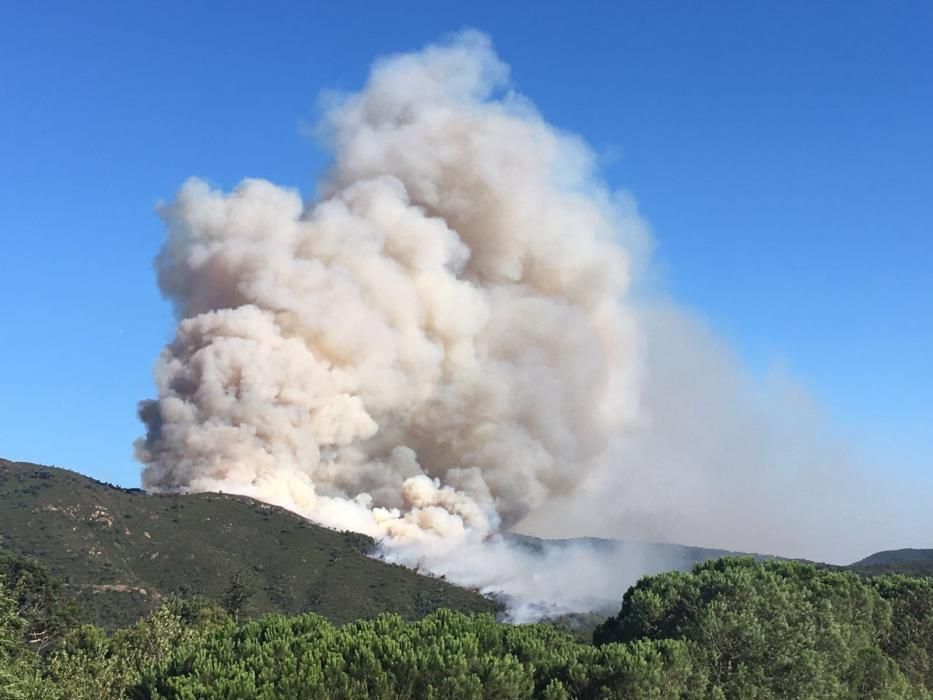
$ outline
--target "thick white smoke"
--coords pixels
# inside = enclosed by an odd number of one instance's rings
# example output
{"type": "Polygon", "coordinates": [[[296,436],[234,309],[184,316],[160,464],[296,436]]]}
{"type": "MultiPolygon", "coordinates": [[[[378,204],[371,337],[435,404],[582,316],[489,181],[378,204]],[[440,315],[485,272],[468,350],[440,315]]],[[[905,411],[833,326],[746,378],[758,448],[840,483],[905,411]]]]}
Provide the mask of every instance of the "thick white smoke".
{"type": "Polygon", "coordinates": [[[359,531],[380,538],[382,556],[506,597],[517,620],[548,612],[592,609],[617,598],[641,573],[684,564],[650,548],[573,543],[537,549],[518,546],[501,534],[513,528],[551,536],[578,534],[637,537],[791,554],[830,555],[869,531],[879,544],[893,531],[879,526],[885,516],[845,485],[847,454],[800,410],[805,401],[757,396],[725,349],[688,314],[671,306],[645,310],[628,302],[632,260],[649,238],[627,198],[610,194],[594,177],[594,158],[584,144],[546,124],[527,101],[507,90],[507,71],[484,36],[471,31],[446,44],[377,62],[364,90],[335,102],[322,127],[334,161],[314,202],[263,180],[246,180],[228,195],[191,179],[161,211],[169,233],[157,261],[159,284],[180,320],[155,369],[158,399],[140,404],[148,435],[135,444],[146,488],[159,491],[226,491],[281,505],[331,527],[359,531]]]}
{"type": "Polygon", "coordinates": [[[568,493],[602,461],[611,437],[631,424],[638,410],[638,337],[623,300],[628,283],[628,260],[615,241],[621,227],[633,225],[592,175],[593,157],[583,144],[546,124],[523,98],[502,91],[508,74],[483,35],[467,32],[448,44],[378,62],[364,90],[343,100],[326,115],[325,127],[335,161],[318,200],[306,204],[297,193],[261,180],[245,180],[230,195],[213,190],[204,181],[190,179],[161,211],[169,234],[157,261],[159,284],[180,318],[174,340],[164,349],[155,372],[159,398],[140,405],[148,436],[136,444],[145,486],[151,490],[222,491],[246,494],[292,509],[326,525],[375,535],[399,558],[415,544],[415,559],[481,541],[522,519],[549,499],[568,493]]]}

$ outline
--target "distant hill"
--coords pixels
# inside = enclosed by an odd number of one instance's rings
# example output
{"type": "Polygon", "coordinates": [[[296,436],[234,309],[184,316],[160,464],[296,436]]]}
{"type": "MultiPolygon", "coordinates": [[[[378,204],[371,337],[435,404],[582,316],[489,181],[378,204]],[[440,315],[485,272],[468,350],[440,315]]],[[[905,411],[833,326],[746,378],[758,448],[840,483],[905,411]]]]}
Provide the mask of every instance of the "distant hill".
{"type": "MultiPolygon", "coordinates": [[[[781,560],[787,558],[773,555],[675,544],[596,538],[541,539],[529,536],[512,534],[508,536],[512,541],[536,551],[561,546],[590,546],[604,554],[608,564],[615,559],[636,558],[640,560],[645,576],[668,570],[690,570],[694,564],[727,556],[746,556],[761,560],[774,559],[781,560]]],[[[832,565],[800,559],[798,561],[836,570],[850,570],[869,576],[897,573],[914,576],[933,576],[933,549],[904,549],[880,551],[849,565],[832,565]]]]}
{"type": "Polygon", "coordinates": [[[720,549],[675,544],[589,537],[558,539],[542,539],[526,535],[510,534],[509,539],[534,551],[540,551],[547,547],[551,548],[564,546],[569,547],[586,546],[603,553],[609,558],[624,557],[637,558],[644,562],[646,575],[672,569],[689,570],[694,564],[726,556],[749,556],[759,559],[778,558],[773,556],[720,549]]]}
{"type": "Polygon", "coordinates": [[[865,575],[878,575],[890,573],[900,573],[915,576],[933,576],[933,549],[907,549],[887,550],[875,553],[847,567],[865,575]]]}
{"type": "Polygon", "coordinates": [[[922,561],[933,562],[933,549],[918,549],[904,548],[906,549],[889,550],[881,551],[873,554],[853,564],[854,567],[865,566],[887,565],[908,562],[918,562],[922,561]]]}
{"type": "Polygon", "coordinates": [[[255,593],[247,605],[248,613],[315,611],[338,624],[390,610],[414,619],[442,606],[460,611],[495,612],[497,605],[478,594],[367,556],[375,541],[361,534],[337,532],[321,527],[285,510],[243,497],[220,494],[156,495],[115,487],[63,469],[0,459],[0,547],[36,559],[64,581],[96,623],[110,627],[131,623],[171,593],[198,594],[219,598],[237,574],[255,593]]]}

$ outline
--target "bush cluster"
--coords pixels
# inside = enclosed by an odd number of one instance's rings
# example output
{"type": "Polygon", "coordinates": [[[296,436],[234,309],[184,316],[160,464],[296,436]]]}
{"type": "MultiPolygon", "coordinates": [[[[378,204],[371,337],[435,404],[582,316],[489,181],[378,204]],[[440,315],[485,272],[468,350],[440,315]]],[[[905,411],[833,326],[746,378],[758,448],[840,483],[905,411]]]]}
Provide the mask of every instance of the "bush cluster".
{"type": "Polygon", "coordinates": [[[79,622],[53,579],[39,575],[14,577],[0,566],[0,698],[96,699],[374,698],[378,699],[541,698],[933,698],[933,579],[889,575],[872,579],[792,562],[758,562],[748,559],[727,558],[698,565],[690,572],[673,572],[644,578],[625,594],[619,614],[598,626],[591,645],[549,625],[506,625],[490,617],[440,610],[412,623],[393,613],[336,627],[315,614],[242,620],[207,601],[173,599],[133,626],[109,634],[79,622]],[[34,641],[38,622],[42,643],[34,641]]]}

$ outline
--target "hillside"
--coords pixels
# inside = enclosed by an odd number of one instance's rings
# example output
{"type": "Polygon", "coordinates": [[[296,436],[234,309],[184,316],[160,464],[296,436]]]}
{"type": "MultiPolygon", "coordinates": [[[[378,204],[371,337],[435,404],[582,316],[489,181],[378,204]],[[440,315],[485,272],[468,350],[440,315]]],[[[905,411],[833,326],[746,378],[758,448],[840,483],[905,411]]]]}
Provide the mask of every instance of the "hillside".
{"type": "Polygon", "coordinates": [[[918,549],[907,548],[903,549],[879,551],[847,567],[865,575],[878,575],[890,573],[900,573],[915,576],[933,576],[933,549],[918,549]]]}
{"type": "Polygon", "coordinates": [[[852,566],[871,566],[895,564],[910,562],[933,562],[933,549],[920,549],[906,548],[904,549],[890,550],[880,551],[854,563],[852,566]]]}
{"type": "Polygon", "coordinates": [[[130,624],[171,593],[200,594],[219,598],[236,575],[255,591],[246,608],[254,614],[274,611],[284,613],[317,612],[337,624],[390,611],[415,619],[441,606],[467,612],[492,612],[496,604],[472,592],[366,556],[375,543],[364,535],[326,530],[288,511],[247,498],[221,494],[155,495],[114,487],[63,469],[0,459],[0,547],[38,560],[64,581],[96,623],[109,627],[130,624]]]}

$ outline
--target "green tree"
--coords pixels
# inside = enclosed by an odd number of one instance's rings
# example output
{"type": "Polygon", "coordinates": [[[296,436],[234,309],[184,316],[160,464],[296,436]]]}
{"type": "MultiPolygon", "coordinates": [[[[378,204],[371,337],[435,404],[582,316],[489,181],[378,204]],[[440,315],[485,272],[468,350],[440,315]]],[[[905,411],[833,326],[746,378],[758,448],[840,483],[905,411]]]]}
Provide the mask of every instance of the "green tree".
{"type": "Polygon", "coordinates": [[[4,584],[0,582],[0,698],[7,700],[26,700],[30,698],[41,698],[44,694],[45,685],[39,673],[38,657],[35,651],[27,646],[23,640],[23,634],[29,624],[20,616],[16,599],[6,588],[4,584]]]}
{"type": "Polygon", "coordinates": [[[900,697],[904,687],[901,670],[884,655],[881,644],[898,634],[892,624],[892,606],[873,588],[853,573],[822,570],[807,564],[773,561],[760,563],[750,559],[725,558],[696,566],[692,573],[673,572],[643,579],[625,594],[621,613],[600,626],[593,635],[597,644],[645,639],[671,639],[689,642],[698,659],[707,666],[711,682],[730,698],[763,697],[855,697],[869,679],[863,670],[870,660],[879,675],[875,696],[900,697]]]}
{"type": "Polygon", "coordinates": [[[0,550],[0,580],[14,600],[18,614],[25,624],[22,632],[24,641],[37,651],[46,652],[66,633],[81,621],[83,614],[76,602],[68,595],[64,593],[61,581],[35,561],[0,550]]]}
{"type": "Polygon", "coordinates": [[[244,579],[241,572],[237,571],[231,579],[230,583],[222,596],[221,601],[224,608],[235,620],[238,620],[246,604],[255,594],[255,588],[247,583],[244,579]]]}
{"type": "Polygon", "coordinates": [[[892,623],[882,638],[881,648],[888,656],[896,661],[899,667],[911,682],[924,687],[933,694],[933,578],[910,577],[902,575],[890,575],[872,579],[871,585],[892,608],[892,623]]]}
{"type": "Polygon", "coordinates": [[[200,605],[200,601],[170,599],[154,612],[131,627],[115,631],[110,637],[98,628],[86,625],[72,631],[49,658],[46,675],[56,689],[57,697],[63,700],[99,700],[103,698],[124,698],[130,687],[136,685],[147,670],[165,664],[175,648],[191,642],[211,629],[231,623],[229,617],[216,607],[200,605]]]}

